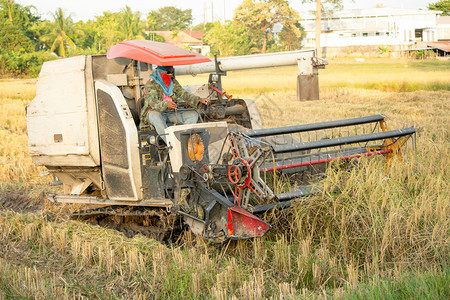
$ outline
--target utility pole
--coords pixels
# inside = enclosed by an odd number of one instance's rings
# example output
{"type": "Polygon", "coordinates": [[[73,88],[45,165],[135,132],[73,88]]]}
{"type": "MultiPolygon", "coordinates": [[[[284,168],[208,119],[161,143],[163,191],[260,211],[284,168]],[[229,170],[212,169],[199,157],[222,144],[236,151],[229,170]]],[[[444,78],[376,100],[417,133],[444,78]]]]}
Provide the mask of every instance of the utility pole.
{"type": "Polygon", "coordinates": [[[203,30],[205,30],[206,18],[207,7],[205,1],[204,3],[203,18],[203,30]]]}
{"type": "Polygon", "coordinates": [[[321,0],[316,0],[316,17],[315,28],[316,26],[315,40],[317,55],[319,57],[321,57],[322,53],[320,44],[321,26],[321,15],[322,5],[321,0]]]}

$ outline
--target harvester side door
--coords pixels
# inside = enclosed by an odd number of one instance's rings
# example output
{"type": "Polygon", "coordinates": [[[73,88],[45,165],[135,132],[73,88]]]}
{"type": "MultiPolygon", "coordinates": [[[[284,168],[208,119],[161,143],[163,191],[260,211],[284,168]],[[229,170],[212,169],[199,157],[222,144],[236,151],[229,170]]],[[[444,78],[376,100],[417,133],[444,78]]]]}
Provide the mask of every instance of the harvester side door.
{"type": "Polygon", "coordinates": [[[107,196],[110,200],[125,201],[135,201],[142,200],[140,158],[139,149],[138,132],[129,108],[120,90],[114,85],[106,81],[100,80],[95,82],[95,91],[97,103],[99,138],[101,156],[102,176],[107,196]]]}

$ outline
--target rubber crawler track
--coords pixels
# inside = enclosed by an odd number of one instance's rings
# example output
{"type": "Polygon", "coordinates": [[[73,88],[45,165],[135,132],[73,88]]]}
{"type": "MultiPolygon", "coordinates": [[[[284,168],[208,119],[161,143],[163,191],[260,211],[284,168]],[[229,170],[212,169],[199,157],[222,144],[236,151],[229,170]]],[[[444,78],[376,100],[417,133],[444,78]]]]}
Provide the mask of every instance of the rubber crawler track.
{"type": "Polygon", "coordinates": [[[126,236],[131,238],[137,234],[141,234],[147,237],[152,238],[160,242],[170,242],[176,239],[182,231],[182,227],[175,217],[162,208],[133,207],[131,206],[109,206],[105,207],[90,209],[72,213],[71,219],[83,221],[92,224],[120,231],[126,236]]]}

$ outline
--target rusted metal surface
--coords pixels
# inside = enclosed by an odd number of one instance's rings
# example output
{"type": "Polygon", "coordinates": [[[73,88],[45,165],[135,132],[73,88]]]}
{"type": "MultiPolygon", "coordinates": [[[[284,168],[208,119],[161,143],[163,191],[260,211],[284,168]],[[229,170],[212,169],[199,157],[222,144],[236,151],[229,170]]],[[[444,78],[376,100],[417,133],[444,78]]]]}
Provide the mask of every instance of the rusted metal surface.
{"type": "Polygon", "coordinates": [[[254,237],[262,237],[272,226],[253,215],[247,211],[239,207],[232,207],[228,209],[228,221],[227,225],[228,231],[228,238],[233,239],[244,239],[254,237]]]}
{"type": "Polygon", "coordinates": [[[319,94],[319,79],[318,75],[314,74],[310,75],[298,75],[297,78],[297,99],[301,101],[308,100],[318,100],[320,99],[319,94]]]}

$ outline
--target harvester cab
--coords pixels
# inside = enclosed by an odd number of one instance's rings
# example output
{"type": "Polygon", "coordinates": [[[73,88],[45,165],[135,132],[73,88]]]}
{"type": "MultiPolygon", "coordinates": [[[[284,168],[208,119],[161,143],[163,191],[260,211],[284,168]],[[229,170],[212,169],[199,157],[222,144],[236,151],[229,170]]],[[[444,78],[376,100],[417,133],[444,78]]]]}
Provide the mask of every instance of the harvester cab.
{"type": "Polygon", "coordinates": [[[213,240],[242,239],[263,236],[272,226],[256,216],[274,208],[282,209],[290,206],[292,199],[317,193],[319,188],[292,184],[297,188],[285,193],[274,193],[276,173],[311,173],[318,166],[325,166],[332,160],[377,155],[391,156],[399,154],[401,147],[415,131],[411,126],[388,131],[386,123],[388,119],[382,115],[276,128],[261,128],[258,111],[252,101],[232,97],[223,90],[220,79],[227,71],[293,65],[298,65],[301,94],[318,94],[317,69],[327,64],[310,50],[226,58],[211,60],[199,54],[167,44],[149,41],[127,41],[111,47],[107,55],[73,57],[44,63],[38,79],[36,96],[27,107],[27,120],[30,154],[35,164],[44,166],[65,185],[63,193],[48,196],[51,201],[58,203],[80,203],[88,205],[88,209],[74,213],[75,217],[122,231],[129,236],[139,233],[159,239],[165,238],[185,223],[197,235],[213,240]],[[175,66],[175,75],[210,73],[208,84],[187,88],[199,97],[209,97],[211,105],[200,110],[202,122],[191,125],[177,125],[168,127],[165,132],[167,144],[159,142],[157,132],[149,127],[140,128],[137,117],[142,103],[142,87],[156,65],[163,66],[175,66]]]}

